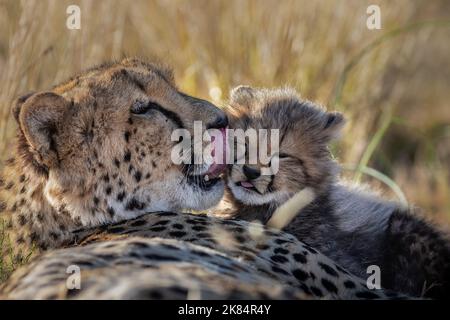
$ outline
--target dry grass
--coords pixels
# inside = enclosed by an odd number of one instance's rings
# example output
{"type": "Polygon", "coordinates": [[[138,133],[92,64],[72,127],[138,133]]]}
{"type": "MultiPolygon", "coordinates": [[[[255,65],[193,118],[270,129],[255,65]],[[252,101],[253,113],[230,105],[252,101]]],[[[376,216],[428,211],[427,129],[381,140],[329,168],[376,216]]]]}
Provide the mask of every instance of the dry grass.
{"type": "MultiPolygon", "coordinates": [[[[409,201],[423,207],[429,215],[444,225],[450,226],[450,93],[449,89],[450,69],[449,58],[450,15],[450,3],[446,1],[331,1],[267,0],[240,1],[179,0],[135,1],[55,1],[4,1],[0,0],[0,147],[2,159],[8,155],[8,144],[14,133],[15,123],[11,118],[10,107],[14,98],[27,91],[45,89],[84,68],[103,61],[129,55],[162,58],[174,67],[179,85],[184,91],[222,104],[225,100],[229,89],[234,85],[277,86],[288,84],[297,88],[304,97],[345,112],[349,122],[342,141],[335,149],[339,159],[350,166],[369,166],[384,174],[397,183],[409,201]],[[383,30],[370,32],[365,26],[366,7],[374,2],[381,5],[383,30]],[[82,10],[82,29],[78,31],[65,29],[65,9],[68,4],[79,4],[82,10]]],[[[362,174],[362,181],[368,180],[386,190],[391,196],[390,188],[362,174]]],[[[354,172],[346,172],[353,178],[354,172]]]]}

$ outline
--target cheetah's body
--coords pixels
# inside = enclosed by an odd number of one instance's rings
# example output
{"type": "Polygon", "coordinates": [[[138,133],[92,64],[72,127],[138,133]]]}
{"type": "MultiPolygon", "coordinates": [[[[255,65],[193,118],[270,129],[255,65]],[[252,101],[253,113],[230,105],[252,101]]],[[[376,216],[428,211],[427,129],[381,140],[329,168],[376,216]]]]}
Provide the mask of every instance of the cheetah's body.
{"type": "Polygon", "coordinates": [[[266,229],[258,224],[235,220],[222,220],[211,217],[182,213],[163,212],[146,214],[138,218],[78,233],[77,240],[81,246],[73,248],[59,249],[41,256],[28,266],[18,270],[2,288],[4,298],[106,298],[269,298],[288,299],[308,298],[371,299],[400,297],[395,294],[381,290],[368,290],[364,280],[353,276],[326,257],[287,233],[266,229]],[[78,265],[81,270],[81,290],[68,290],[66,286],[67,275],[66,270],[69,265],[78,265]]]}

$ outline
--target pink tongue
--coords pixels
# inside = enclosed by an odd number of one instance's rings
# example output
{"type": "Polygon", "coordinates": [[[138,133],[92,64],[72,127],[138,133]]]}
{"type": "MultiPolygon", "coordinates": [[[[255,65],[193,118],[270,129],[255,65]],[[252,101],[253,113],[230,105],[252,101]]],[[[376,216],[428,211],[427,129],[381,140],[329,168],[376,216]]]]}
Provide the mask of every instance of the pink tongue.
{"type": "Polygon", "coordinates": [[[227,141],[227,135],[225,127],[220,129],[221,135],[221,139],[217,139],[214,135],[212,142],[212,146],[213,146],[211,155],[214,159],[214,163],[219,164],[226,164],[227,141]]]}
{"type": "Polygon", "coordinates": [[[220,175],[226,168],[226,160],[227,144],[226,129],[221,127],[221,137],[217,139],[214,135],[212,142],[212,150],[211,154],[213,158],[213,162],[210,167],[207,173],[210,176],[214,177],[220,175]]]}
{"type": "Polygon", "coordinates": [[[247,188],[252,188],[253,186],[254,185],[247,181],[241,181],[241,186],[247,188]]]}

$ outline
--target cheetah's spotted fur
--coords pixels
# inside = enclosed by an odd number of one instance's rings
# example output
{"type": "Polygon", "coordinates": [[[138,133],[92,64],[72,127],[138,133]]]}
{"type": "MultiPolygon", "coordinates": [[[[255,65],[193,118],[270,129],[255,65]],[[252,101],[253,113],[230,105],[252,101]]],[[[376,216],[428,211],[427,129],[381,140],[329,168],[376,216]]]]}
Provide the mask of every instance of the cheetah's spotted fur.
{"type": "Polygon", "coordinates": [[[146,214],[138,218],[78,233],[77,240],[81,247],[57,250],[43,255],[28,266],[17,272],[2,288],[6,298],[161,298],[290,298],[375,299],[400,298],[396,294],[382,290],[369,290],[364,280],[354,276],[311,247],[297,240],[290,234],[264,228],[257,224],[236,220],[222,220],[211,217],[183,213],[162,212],[146,214]],[[68,290],[65,285],[67,277],[66,268],[73,263],[81,268],[82,289],[78,291],[68,290]]]}

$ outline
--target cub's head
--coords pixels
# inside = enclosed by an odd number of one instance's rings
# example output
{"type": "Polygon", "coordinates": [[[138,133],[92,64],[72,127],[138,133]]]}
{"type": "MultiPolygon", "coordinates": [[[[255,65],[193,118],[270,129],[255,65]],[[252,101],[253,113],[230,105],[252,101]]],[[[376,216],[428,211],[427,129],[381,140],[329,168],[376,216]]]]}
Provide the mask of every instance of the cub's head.
{"type": "Polygon", "coordinates": [[[51,205],[59,211],[63,210],[85,225],[130,218],[149,211],[191,209],[205,209],[217,203],[223,195],[224,182],[218,177],[220,167],[215,166],[213,172],[203,163],[190,167],[172,162],[172,148],[180,141],[172,141],[171,135],[176,128],[192,133],[195,121],[201,121],[201,129],[212,128],[223,129],[227,124],[226,115],[211,103],[182,93],[176,88],[171,72],[164,67],[134,59],[127,59],[120,62],[104,65],[90,70],[48,91],[31,94],[19,99],[13,112],[19,124],[19,150],[24,167],[44,181],[43,193],[51,205]],[[211,175],[206,182],[202,177],[207,174],[211,175]]]}
{"type": "MultiPolygon", "coordinates": [[[[250,139],[245,138],[245,159],[235,159],[236,163],[229,168],[228,184],[234,196],[238,201],[248,205],[260,205],[264,204],[279,205],[296,193],[307,187],[311,188],[317,194],[329,185],[336,174],[336,167],[327,145],[333,138],[337,137],[344,122],[343,116],[335,112],[331,113],[310,102],[301,100],[293,89],[257,89],[249,87],[241,86],[232,90],[228,110],[231,129],[241,129],[247,133],[249,129],[255,129],[258,134],[258,145],[252,144],[250,139]],[[263,163],[259,154],[256,163],[251,161],[250,151],[261,150],[265,143],[267,150],[267,158],[263,163]],[[267,129],[267,136],[261,135],[261,129],[267,129]]],[[[230,144],[234,144],[237,150],[243,145],[235,138],[230,144]]]]}

